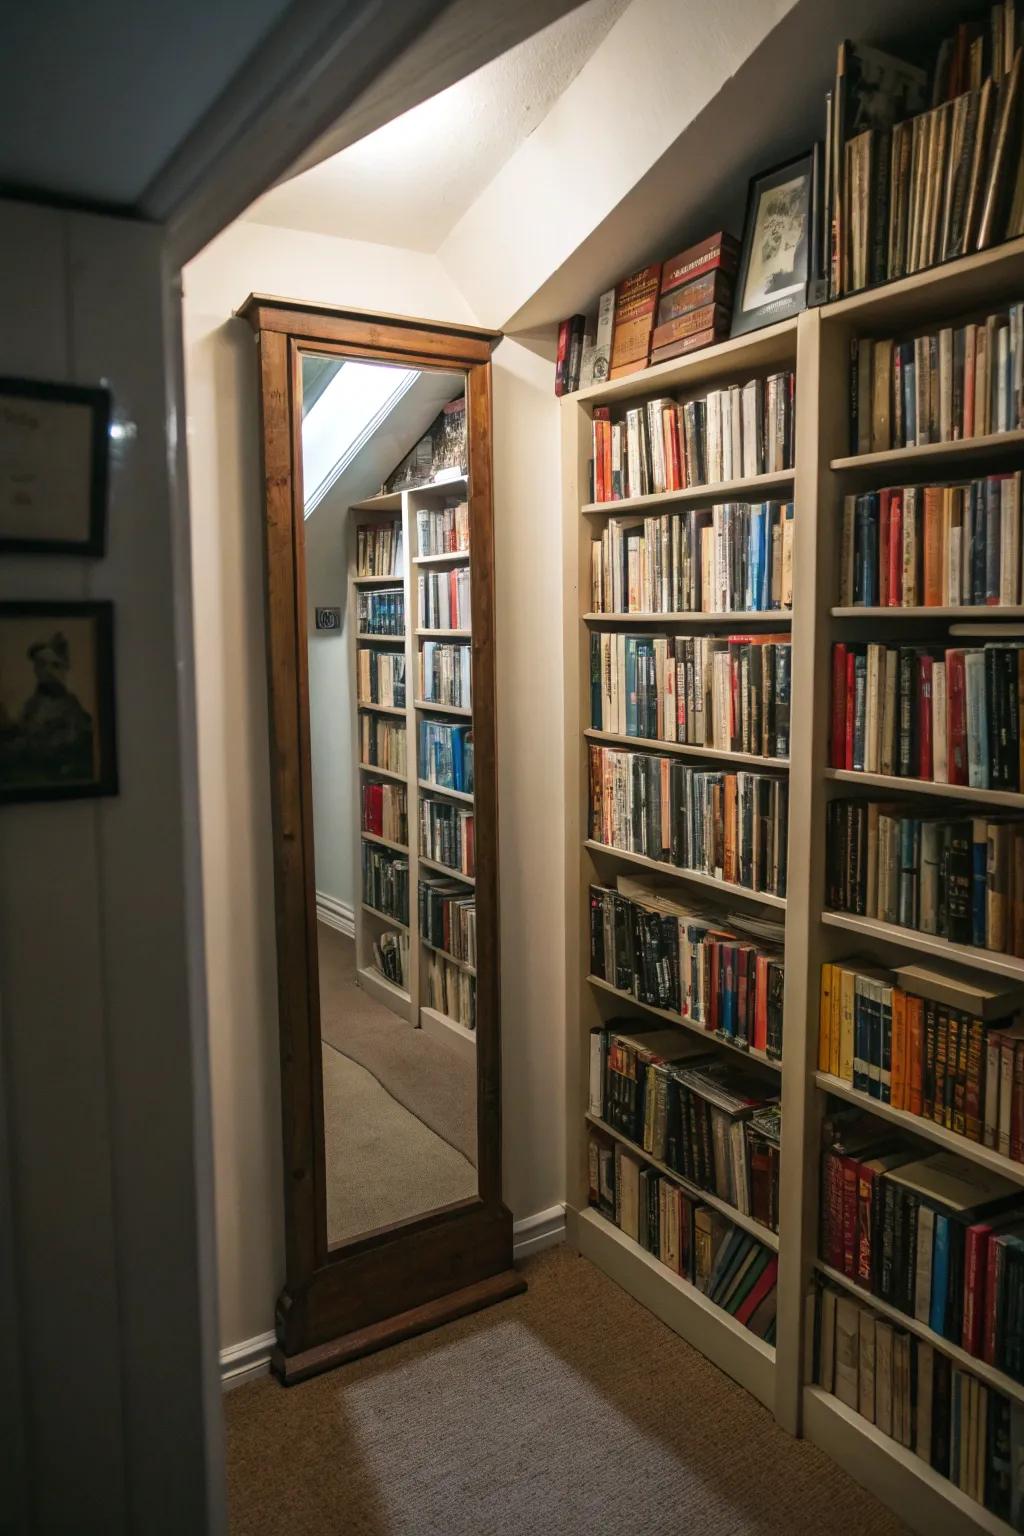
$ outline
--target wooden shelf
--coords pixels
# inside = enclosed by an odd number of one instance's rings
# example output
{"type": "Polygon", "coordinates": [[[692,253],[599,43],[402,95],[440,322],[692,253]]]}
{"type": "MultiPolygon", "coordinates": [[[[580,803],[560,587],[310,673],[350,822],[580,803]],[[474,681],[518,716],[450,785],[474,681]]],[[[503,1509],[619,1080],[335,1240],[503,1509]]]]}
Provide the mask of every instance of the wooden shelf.
{"type": "Polygon", "coordinates": [[[748,495],[759,499],[757,492],[792,487],[795,472],[792,468],[681,489],[602,502],[592,502],[583,505],[580,510],[584,515],[603,516],[616,516],[623,512],[646,512],[666,505],[708,501],[733,501],[748,495]]]}
{"type": "Polygon", "coordinates": [[[833,471],[871,470],[902,466],[922,468],[950,461],[985,458],[990,459],[996,454],[1019,453],[1024,446],[1024,429],[946,442],[925,444],[842,457],[831,460],[830,467],[833,471]]]}
{"type": "Polygon", "coordinates": [[[425,1033],[438,1040],[457,1053],[462,1059],[475,1063],[476,1053],[476,1032],[441,1012],[425,1004],[420,1005],[420,1026],[425,1033]]]}
{"type": "Polygon", "coordinates": [[[878,326],[904,326],[956,316],[983,304],[997,305],[1021,295],[1021,259],[1024,255],[1024,236],[898,279],[829,303],[819,311],[824,322],[852,323],[858,330],[878,326]]]}
{"type": "Polygon", "coordinates": [[[431,793],[456,800],[471,805],[475,802],[473,794],[443,787],[425,779],[420,779],[416,782],[420,788],[431,793]]]}
{"type": "Polygon", "coordinates": [[[886,1121],[898,1125],[908,1133],[934,1143],[1019,1184],[1024,1185],[1024,1165],[1015,1162],[993,1149],[972,1141],[932,1121],[892,1106],[854,1089],[851,1084],[840,1078],[819,1071],[815,1073],[816,1086],[823,1092],[831,1093],[886,1121]]]}
{"type": "Polygon", "coordinates": [[[469,639],[473,636],[471,629],[439,629],[417,628],[415,632],[417,637],[428,638],[462,638],[469,639]]]}
{"type": "Polygon", "coordinates": [[[744,767],[770,768],[784,770],[789,767],[788,758],[774,758],[710,747],[706,747],[649,738],[644,738],[587,728],[583,734],[588,740],[611,745],[623,745],[637,750],[646,749],[735,764],[744,767]]]}
{"type": "Polygon", "coordinates": [[[757,1050],[746,1048],[695,1021],[665,1009],[638,1001],[631,993],[616,987],[605,979],[589,973],[585,979],[592,986],[644,1012],[663,1019],[688,1031],[707,1041],[709,1045],[726,1049],[736,1054],[745,1060],[778,1072],[782,1071],[782,1063],[757,1050]]]}
{"type": "Polygon", "coordinates": [[[834,606],[830,609],[831,617],[845,619],[865,619],[876,620],[905,619],[956,620],[962,622],[975,622],[988,623],[999,620],[1016,621],[1024,619],[1024,606],[961,606],[834,606]]]}
{"type": "Polygon", "coordinates": [[[420,942],[424,947],[442,958],[461,971],[468,975],[476,977],[476,968],[467,962],[457,958],[444,949],[430,943],[420,935],[420,942]]]}
{"type": "Polygon", "coordinates": [[[361,772],[375,775],[405,784],[408,779],[407,773],[402,773],[362,762],[357,765],[361,772]]]}
{"type": "Polygon", "coordinates": [[[406,639],[405,635],[381,635],[368,632],[357,632],[356,639],[360,642],[368,642],[389,644],[404,645],[406,639]]]}
{"type": "Polygon", "coordinates": [[[402,492],[382,492],[377,495],[351,505],[350,511],[358,513],[379,514],[401,512],[402,508],[402,492]]]}
{"type": "Polygon", "coordinates": [[[980,806],[986,805],[1024,809],[1024,795],[1015,791],[980,789],[914,778],[863,772],[855,770],[825,769],[825,777],[831,781],[880,788],[889,793],[899,792],[929,795],[971,802],[980,806]]]}
{"type": "Polygon", "coordinates": [[[430,713],[441,713],[468,718],[472,717],[472,707],[453,706],[416,699],[415,709],[430,713]]]}
{"type": "Polygon", "coordinates": [[[876,919],[825,909],[821,913],[821,922],[827,926],[843,929],[893,945],[940,957],[956,963],[1024,983],[1024,959],[971,946],[952,943],[940,936],[927,934],[876,919]]]}
{"type": "Polygon", "coordinates": [[[470,551],[453,551],[441,554],[413,557],[412,564],[422,566],[452,564],[468,564],[470,560],[470,551]]]}
{"type": "Polygon", "coordinates": [[[409,852],[408,846],[373,833],[365,829],[361,829],[360,836],[362,840],[378,845],[408,856],[409,852]]]}
{"type": "Polygon", "coordinates": [[[386,1006],[411,1020],[413,1007],[409,991],[397,985],[379,971],[373,963],[357,968],[358,984],[386,1006]]]}
{"type": "Polygon", "coordinates": [[[765,1246],[777,1253],[779,1245],[778,1234],[742,1212],[715,1194],[698,1185],[647,1152],[628,1137],[612,1127],[600,1117],[588,1112],[585,1117],[587,1123],[606,1134],[636,1155],[638,1159],[654,1167],[677,1184],[691,1197],[709,1205],[723,1213],[735,1225],[747,1231],[765,1246]]]}
{"type": "Polygon", "coordinates": [[[593,839],[584,839],[584,846],[593,852],[632,863],[664,875],[671,879],[712,888],[728,898],[736,897],[785,910],[786,898],[752,890],[744,886],[718,879],[698,871],[655,860],[644,856],[606,845],[593,839]]]}
{"type": "Polygon", "coordinates": [[[404,932],[409,932],[408,925],[363,901],[360,905],[362,911],[395,928],[404,932]]]}
{"type": "Polygon", "coordinates": [[[407,706],[388,706],[362,700],[357,700],[357,709],[361,711],[367,711],[404,717],[407,715],[407,706]]]}
{"type": "Polygon", "coordinates": [[[418,860],[420,865],[435,872],[448,876],[471,887],[475,887],[475,877],[467,875],[440,862],[419,853],[418,860]]]}
{"type": "Polygon", "coordinates": [[[891,1507],[899,1510],[921,1536],[1013,1536],[1012,1527],[994,1516],[920,1458],[818,1386],[806,1386],[803,1393],[805,1435],[858,1482],[891,1507]]]}
{"type": "Polygon", "coordinates": [[[581,616],[586,623],[640,624],[646,625],[683,624],[696,627],[732,625],[741,630],[762,625],[773,627],[786,628],[792,624],[792,610],[757,610],[753,611],[718,613],[692,612],[657,613],[608,613],[587,611],[581,616]]]}
{"type": "Polygon", "coordinates": [[[404,579],[402,575],[368,575],[351,577],[353,584],[357,587],[381,585],[401,586],[404,579]]]}
{"type": "Polygon", "coordinates": [[[638,399],[655,396],[678,387],[688,390],[715,380],[720,382],[771,370],[774,366],[783,367],[792,366],[796,354],[797,324],[795,319],[788,319],[741,337],[724,341],[672,360],[649,367],[637,373],[601,382],[563,397],[563,405],[595,405],[634,397],[638,399]]]}
{"type": "Polygon", "coordinates": [[[676,1274],[594,1210],[568,1208],[567,1215],[570,1235],[579,1251],[632,1294],[650,1311],[771,1409],[773,1403],[775,1350],[701,1293],[691,1282],[676,1274]]]}

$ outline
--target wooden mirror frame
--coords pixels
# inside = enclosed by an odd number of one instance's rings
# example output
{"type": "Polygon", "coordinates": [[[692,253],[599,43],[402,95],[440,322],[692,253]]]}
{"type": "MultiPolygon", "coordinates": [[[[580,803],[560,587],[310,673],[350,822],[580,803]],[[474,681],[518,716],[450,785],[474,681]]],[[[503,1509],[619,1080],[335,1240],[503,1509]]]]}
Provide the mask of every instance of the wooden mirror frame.
{"type": "Polygon", "coordinates": [[[491,451],[491,353],[500,332],[251,295],[236,313],[253,327],[258,347],[265,524],[265,588],[285,1195],[286,1283],[276,1306],[273,1370],[286,1385],[524,1290],[525,1284],[512,1267],[512,1220],[501,1198],[501,1125],[497,809],[494,673],[494,567],[491,451]],[[329,353],[426,369],[452,369],[466,375],[470,519],[477,931],[478,961],[476,990],[478,1195],[328,1248],[307,650],[308,641],[301,452],[301,356],[303,352],[329,353]]]}

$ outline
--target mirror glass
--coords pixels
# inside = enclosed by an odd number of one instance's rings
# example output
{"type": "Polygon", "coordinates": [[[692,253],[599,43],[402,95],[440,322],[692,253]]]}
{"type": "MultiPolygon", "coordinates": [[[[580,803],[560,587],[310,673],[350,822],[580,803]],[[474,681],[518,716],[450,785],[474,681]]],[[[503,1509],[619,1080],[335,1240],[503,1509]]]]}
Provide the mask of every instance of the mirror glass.
{"type": "Polygon", "coordinates": [[[477,1195],[473,749],[468,464],[464,374],[428,371],[310,352],[302,354],[302,445],[309,689],[328,1247],[334,1247],[477,1195]]]}

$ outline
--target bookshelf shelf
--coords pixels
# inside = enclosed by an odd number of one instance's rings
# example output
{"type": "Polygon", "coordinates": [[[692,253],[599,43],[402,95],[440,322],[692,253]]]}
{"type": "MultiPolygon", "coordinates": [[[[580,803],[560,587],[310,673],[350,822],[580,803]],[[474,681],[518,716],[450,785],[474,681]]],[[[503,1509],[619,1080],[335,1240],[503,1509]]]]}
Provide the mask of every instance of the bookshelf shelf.
{"type": "Polygon", "coordinates": [[[476,972],[475,967],[464,961],[457,958],[444,949],[430,943],[421,936],[421,944],[427,949],[443,958],[451,964],[468,975],[475,976],[476,972]]]}
{"type": "Polygon", "coordinates": [[[418,779],[418,786],[425,791],[471,805],[475,802],[473,794],[443,787],[425,779],[418,779]]]}
{"type": "Polygon", "coordinates": [[[413,564],[419,566],[444,565],[449,564],[468,564],[470,560],[470,551],[451,551],[442,554],[413,557],[413,564]]]}
{"type": "Polygon", "coordinates": [[[367,632],[357,632],[356,639],[362,643],[377,643],[401,645],[405,646],[405,635],[384,635],[367,632]]]}
{"type": "Polygon", "coordinates": [[[407,783],[407,774],[398,772],[367,763],[361,762],[357,765],[361,772],[403,783],[407,783]]]}
{"type": "Polygon", "coordinates": [[[583,734],[589,740],[614,745],[624,745],[636,750],[648,749],[703,759],[736,764],[743,767],[774,768],[784,770],[789,767],[788,758],[776,758],[721,749],[601,731],[588,727],[583,734]]]}
{"type": "Polygon", "coordinates": [[[362,700],[357,700],[357,708],[361,711],[366,711],[397,716],[405,717],[407,712],[405,707],[399,706],[389,706],[362,700]]]}
{"type": "Polygon", "coordinates": [[[586,1119],[587,1123],[599,1129],[639,1156],[647,1163],[656,1168],[696,1199],[708,1204],[728,1217],[730,1221],[744,1229],[773,1251],[778,1252],[778,1235],[715,1194],[702,1188],[674,1170],[670,1166],[647,1153],[641,1147],[597,1116],[587,1112],[586,1119]]]}
{"type": "Polygon", "coordinates": [[[602,978],[589,973],[585,980],[593,987],[623,1001],[631,1007],[660,1018],[689,1031],[705,1040],[711,1045],[732,1051],[744,1059],[776,1072],[781,1072],[782,1064],[759,1051],[743,1047],[694,1021],[668,1010],[637,1001],[632,994],[616,987],[602,978]]]}
{"type": "Polygon", "coordinates": [[[417,628],[415,632],[417,637],[428,638],[471,638],[473,632],[469,629],[441,629],[417,628]]]}
{"type": "Polygon", "coordinates": [[[401,922],[395,918],[363,901],[360,905],[362,911],[398,930],[405,932],[409,931],[408,925],[401,922]]]}
{"type": "Polygon", "coordinates": [[[980,789],[920,779],[850,770],[827,769],[824,776],[832,781],[880,788],[889,792],[901,792],[935,796],[972,802],[980,806],[987,805],[1020,809],[1024,809],[1024,795],[1014,791],[980,789]]]}
{"type": "Polygon", "coordinates": [[[440,862],[419,854],[418,859],[419,864],[432,871],[448,876],[465,884],[470,887],[475,886],[475,878],[467,875],[440,862]]]}
{"type": "Polygon", "coordinates": [[[361,828],[360,836],[364,841],[385,847],[401,854],[408,855],[409,849],[407,845],[383,837],[361,828]]]}
{"type": "Polygon", "coordinates": [[[383,585],[397,586],[403,583],[404,577],[401,573],[386,575],[355,575],[350,578],[355,587],[369,587],[383,585]]]}
{"type": "Polygon", "coordinates": [[[779,628],[788,627],[792,621],[792,612],[777,610],[757,610],[753,611],[721,613],[689,612],[665,613],[611,613],[585,612],[581,617],[588,623],[641,624],[647,626],[665,624],[683,624],[694,627],[731,625],[746,628],[763,625],[779,628]]]}
{"type": "Polygon", "coordinates": [[[415,703],[415,709],[428,713],[438,713],[452,715],[467,718],[472,718],[473,709],[464,707],[447,705],[418,699],[415,703]]]}
{"type": "Polygon", "coordinates": [[[383,492],[379,494],[352,505],[350,510],[359,513],[389,513],[402,512],[402,492],[383,492]]]}
{"type": "Polygon", "coordinates": [[[890,1123],[898,1125],[908,1133],[932,1142],[1019,1184],[1024,1185],[1024,1164],[1017,1163],[993,1149],[972,1141],[931,1121],[877,1100],[855,1089],[844,1080],[819,1071],[815,1075],[815,1082],[820,1090],[837,1096],[890,1123]]]}
{"type": "Polygon", "coordinates": [[[695,1286],[671,1271],[592,1209],[569,1210],[570,1235],[579,1251],[630,1292],[657,1317],[770,1408],[772,1404],[775,1350],[706,1298],[695,1286]]]}
{"type": "Polygon", "coordinates": [[[877,325],[909,326],[920,320],[931,319],[935,314],[956,315],[981,304],[1001,302],[1019,297],[1021,285],[1021,259],[1024,255],[1024,236],[832,302],[822,310],[823,319],[855,325],[866,333],[877,325]]]}
{"type": "Polygon", "coordinates": [[[915,951],[932,955],[998,976],[1024,982],[1024,959],[969,946],[952,943],[940,936],[926,934],[871,918],[824,909],[820,914],[823,925],[844,929],[862,936],[915,951]]]}
{"type": "Polygon", "coordinates": [[[678,490],[601,502],[590,502],[581,507],[581,512],[588,516],[617,516],[621,513],[633,511],[642,512],[672,504],[738,500],[745,498],[764,499],[759,493],[792,487],[795,471],[785,469],[748,477],[692,486],[678,490]]]}
{"type": "Polygon", "coordinates": [[[1024,606],[962,606],[948,606],[866,607],[862,606],[844,607],[835,606],[830,609],[831,616],[845,620],[854,619],[884,620],[899,619],[955,620],[972,623],[988,623],[999,620],[1015,621],[1024,619],[1024,606]]]}
{"type": "Polygon", "coordinates": [[[647,368],[641,373],[604,381],[564,397],[569,405],[590,407],[632,398],[654,397],[677,386],[688,390],[712,381],[716,383],[771,370],[774,366],[792,363],[796,354],[797,322],[791,318],[746,336],[719,343],[674,360],[647,368]]]}
{"type": "Polygon", "coordinates": [[[877,452],[839,457],[831,461],[830,467],[834,472],[882,470],[909,465],[912,474],[916,468],[923,468],[961,461],[983,459],[990,460],[1006,454],[1019,454],[1024,444],[1024,430],[1017,430],[964,439],[915,445],[877,452]]]}
{"type": "Polygon", "coordinates": [[[665,1020],[686,1030],[706,1040],[710,1045],[723,1048],[735,1053],[745,1060],[781,1073],[781,1063],[756,1050],[745,1048],[694,1021],[668,1010],[640,1002],[630,993],[616,987],[602,978],[589,973],[586,978],[589,985],[623,1001],[631,1007],[665,1020]]]}
{"type": "Polygon", "coordinates": [[[475,1061],[476,1047],[476,1033],[443,1013],[425,1004],[420,1005],[420,1026],[426,1034],[440,1040],[466,1060],[475,1061]]]}
{"type": "Polygon", "coordinates": [[[584,839],[584,847],[598,854],[632,863],[664,875],[671,879],[712,888],[725,896],[738,898],[785,910],[786,898],[752,890],[747,887],[706,875],[701,872],[655,860],[601,843],[592,839],[584,839]]]}

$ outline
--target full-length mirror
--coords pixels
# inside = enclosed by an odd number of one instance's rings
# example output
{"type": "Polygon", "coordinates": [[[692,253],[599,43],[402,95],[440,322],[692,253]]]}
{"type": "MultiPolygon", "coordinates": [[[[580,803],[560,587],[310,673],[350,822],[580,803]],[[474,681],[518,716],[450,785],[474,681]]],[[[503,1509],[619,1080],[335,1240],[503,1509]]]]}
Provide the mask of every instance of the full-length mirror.
{"type": "Polygon", "coordinates": [[[476,946],[469,489],[465,373],[301,352],[303,513],[307,598],[309,703],[321,1036],[327,1241],[329,1248],[476,1195],[476,946]]]}
{"type": "Polygon", "coordinates": [[[511,1217],[501,1198],[500,1057],[490,358],[498,333],[251,296],[240,310],[258,341],[264,502],[267,652],[283,1130],[287,1282],[277,1305],[275,1371],[287,1383],[523,1289],[512,1265],[511,1217]]]}

